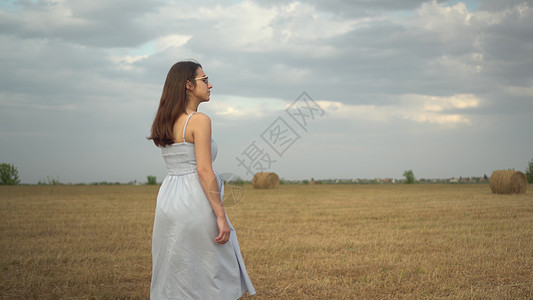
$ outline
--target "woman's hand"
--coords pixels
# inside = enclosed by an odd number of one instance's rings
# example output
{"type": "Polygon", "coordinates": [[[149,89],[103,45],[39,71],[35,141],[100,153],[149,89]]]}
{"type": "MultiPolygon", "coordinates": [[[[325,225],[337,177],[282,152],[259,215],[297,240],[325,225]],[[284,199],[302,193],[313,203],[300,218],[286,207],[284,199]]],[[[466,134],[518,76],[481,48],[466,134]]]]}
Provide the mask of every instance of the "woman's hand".
{"type": "Polygon", "coordinates": [[[217,223],[219,230],[219,236],[215,237],[214,241],[219,244],[224,244],[229,240],[231,231],[229,225],[225,216],[221,217],[217,217],[217,223]]]}

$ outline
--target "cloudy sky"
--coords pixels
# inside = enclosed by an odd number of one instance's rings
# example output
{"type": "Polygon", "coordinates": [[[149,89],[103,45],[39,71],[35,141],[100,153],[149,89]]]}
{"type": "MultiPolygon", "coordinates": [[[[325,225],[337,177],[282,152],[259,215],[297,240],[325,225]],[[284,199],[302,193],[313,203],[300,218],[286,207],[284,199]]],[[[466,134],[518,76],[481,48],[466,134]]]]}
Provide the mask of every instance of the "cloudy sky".
{"type": "Polygon", "coordinates": [[[24,184],[52,178],[68,183],[107,181],[146,181],[146,175],[155,175],[160,182],[167,172],[159,149],[146,139],[160,98],[163,83],[170,66],[179,60],[194,59],[202,64],[213,85],[211,101],[200,106],[200,110],[212,117],[214,137],[220,147],[215,169],[250,179],[250,173],[262,169],[273,170],[285,179],[370,178],[402,178],[403,171],[411,169],[417,178],[442,178],[490,175],[494,169],[513,169],[524,171],[533,154],[533,1],[499,0],[439,1],[405,0],[266,1],[260,0],[230,1],[97,0],[89,1],[53,0],[1,0],[0,5],[0,162],[14,163],[24,184]]]}

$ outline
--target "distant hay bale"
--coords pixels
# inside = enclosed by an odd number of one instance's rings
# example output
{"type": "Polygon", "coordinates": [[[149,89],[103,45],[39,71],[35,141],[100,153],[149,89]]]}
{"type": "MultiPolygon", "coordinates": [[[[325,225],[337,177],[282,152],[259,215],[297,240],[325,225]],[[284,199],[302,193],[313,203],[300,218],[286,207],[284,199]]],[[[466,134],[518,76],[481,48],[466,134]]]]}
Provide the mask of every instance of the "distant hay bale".
{"type": "Polygon", "coordinates": [[[505,170],[497,170],[492,173],[490,180],[490,187],[492,192],[498,194],[522,194],[526,192],[528,183],[525,174],[519,171],[505,170]]]}
{"type": "Polygon", "coordinates": [[[273,189],[279,186],[280,182],[279,176],[276,174],[272,172],[261,172],[255,174],[252,180],[252,185],[254,189],[273,189]]]}

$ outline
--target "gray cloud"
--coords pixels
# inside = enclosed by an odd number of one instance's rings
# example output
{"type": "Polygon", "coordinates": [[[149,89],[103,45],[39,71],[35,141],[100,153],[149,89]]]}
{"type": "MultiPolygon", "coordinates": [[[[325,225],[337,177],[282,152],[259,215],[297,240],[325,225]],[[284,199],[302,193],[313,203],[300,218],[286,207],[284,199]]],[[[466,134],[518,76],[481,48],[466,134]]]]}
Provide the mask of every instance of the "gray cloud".
{"type": "Polygon", "coordinates": [[[19,166],[23,182],[32,182],[57,174],[65,182],[145,180],[146,175],[155,174],[161,179],[165,171],[157,149],[146,140],[168,68],[177,60],[193,58],[201,62],[214,85],[212,103],[200,106],[213,117],[216,137],[221,149],[217,167],[224,171],[238,172],[235,157],[269,125],[303,90],[329,107],[326,116],[314,123],[300,141],[275,166],[284,178],[327,177],[400,177],[404,169],[413,169],[417,176],[432,177],[483,175],[497,168],[522,168],[531,157],[532,142],[524,138],[532,129],[529,117],[533,112],[532,4],[524,1],[482,1],[476,11],[469,11],[466,5],[438,1],[314,1],[296,2],[236,1],[187,3],[178,1],[59,2],[55,3],[20,1],[14,7],[0,6],[0,159],[19,166]]]}
{"type": "Polygon", "coordinates": [[[83,2],[52,2],[38,1],[34,2],[24,1],[18,1],[17,9],[2,13],[0,25],[12,34],[25,39],[58,39],[88,46],[105,47],[128,47],[135,46],[148,40],[152,34],[142,21],[143,16],[154,11],[163,2],[150,0],[148,1],[121,1],[103,2],[99,1],[83,2]]]}

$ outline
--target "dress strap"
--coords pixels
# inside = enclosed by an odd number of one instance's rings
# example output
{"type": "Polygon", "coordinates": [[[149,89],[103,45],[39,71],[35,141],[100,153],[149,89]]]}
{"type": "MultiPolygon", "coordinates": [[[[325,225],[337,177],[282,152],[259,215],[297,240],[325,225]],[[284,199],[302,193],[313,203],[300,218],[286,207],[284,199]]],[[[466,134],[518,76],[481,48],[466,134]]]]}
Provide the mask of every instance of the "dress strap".
{"type": "Polygon", "coordinates": [[[188,116],[184,125],[183,134],[183,142],[185,142],[185,133],[186,127],[189,121],[189,120],[194,113],[195,115],[195,112],[192,113],[188,116]]]}

